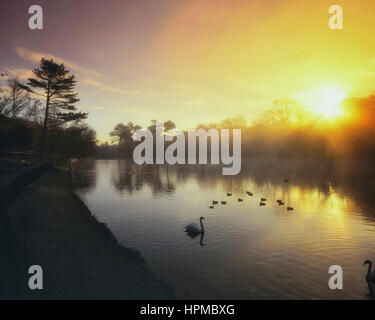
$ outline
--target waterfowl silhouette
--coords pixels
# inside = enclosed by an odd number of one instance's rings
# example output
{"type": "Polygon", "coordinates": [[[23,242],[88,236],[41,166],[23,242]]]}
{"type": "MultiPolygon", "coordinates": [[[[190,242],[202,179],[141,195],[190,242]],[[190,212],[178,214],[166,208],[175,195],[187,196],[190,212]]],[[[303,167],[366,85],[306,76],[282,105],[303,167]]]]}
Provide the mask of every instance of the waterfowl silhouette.
{"type": "Polygon", "coordinates": [[[287,207],[288,212],[289,211],[293,211],[295,209],[292,207],[287,207]]]}
{"type": "Polygon", "coordinates": [[[243,199],[242,198],[238,198],[238,202],[243,202],[243,199]]]}
{"type": "Polygon", "coordinates": [[[204,228],[203,223],[202,221],[206,218],[203,217],[200,217],[200,227],[195,223],[191,223],[186,226],[186,232],[193,235],[196,234],[200,234],[205,232],[204,228]]]}
{"type": "Polygon", "coordinates": [[[205,244],[203,242],[204,236],[204,232],[201,233],[200,242],[200,246],[205,246],[205,244]]]}
{"type": "Polygon", "coordinates": [[[216,208],[213,206],[208,207],[211,209],[212,209],[216,208]]]}
{"type": "Polygon", "coordinates": [[[227,193],[228,198],[229,197],[232,196],[232,193],[227,193]]]}
{"type": "Polygon", "coordinates": [[[260,202],[260,206],[266,206],[266,203],[262,202],[260,202]]]}
{"type": "Polygon", "coordinates": [[[226,205],[228,203],[225,201],[221,201],[222,206],[223,205],[226,205]]]}
{"type": "Polygon", "coordinates": [[[218,204],[218,201],[214,201],[216,200],[212,201],[212,202],[214,205],[218,204]]]}
{"type": "Polygon", "coordinates": [[[206,233],[203,232],[201,233],[187,233],[188,236],[192,239],[194,239],[200,235],[200,246],[205,246],[205,244],[203,242],[204,238],[204,234],[206,233]]]}
{"type": "Polygon", "coordinates": [[[375,284],[375,270],[372,270],[372,262],[370,260],[366,260],[363,265],[369,264],[368,265],[368,271],[366,277],[366,279],[367,281],[372,283],[375,284]]]}
{"type": "Polygon", "coordinates": [[[267,201],[267,199],[265,198],[261,198],[262,203],[263,201],[267,201]]]}

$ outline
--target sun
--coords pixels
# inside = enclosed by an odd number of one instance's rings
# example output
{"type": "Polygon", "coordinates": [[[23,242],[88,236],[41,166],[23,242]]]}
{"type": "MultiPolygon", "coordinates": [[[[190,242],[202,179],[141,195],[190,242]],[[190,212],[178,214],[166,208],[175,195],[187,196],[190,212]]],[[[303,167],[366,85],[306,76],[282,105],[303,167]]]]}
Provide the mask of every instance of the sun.
{"type": "Polygon", "coordinates": [[[326,89],[316,92],[309,97],[308,103],[311,107],[313,112],[322,116],[326,119],[332,119],[337,117],[343,115],[344,112],[340,104],[342,100],[346,98],[346,94],[342,91],[338,89],[326,89]]]}

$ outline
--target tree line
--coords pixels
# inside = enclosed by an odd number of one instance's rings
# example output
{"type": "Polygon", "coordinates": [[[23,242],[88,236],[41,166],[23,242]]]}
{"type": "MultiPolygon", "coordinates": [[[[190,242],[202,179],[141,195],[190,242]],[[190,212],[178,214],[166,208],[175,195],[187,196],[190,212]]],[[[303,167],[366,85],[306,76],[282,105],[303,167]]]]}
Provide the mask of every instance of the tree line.
{"type": "MultiPolygon", "coordinates": [[[[225,119],[218,123],[198,124],[195,129],[202,128],[208,130],[212,128],[221,129],[242,129],[242,155],[246,157],[255,156],[275,156],[288,158],[313,159],[328,161],[340,159],[348,159],[375,160],[375,127],[372,123],[375,119],[375,94],[361,98],[346,98],[341,103],[343,116],[332,118],[326,118],[320,114],[314,113],[311,109],[289,98],[282,98],[274,100],[271,106],[257,118],[252,121],[246,120],[244,116],[225,119]]],[[[98,148],[98,156],[107,158],[116,157],[132,157],[132,152],[137,143],[133,141],[132,136],[139,127],[131,122],[127,124],[118,124],[110,134],[112,138],[112,144],[104,143],[98,148]]],[[[176,128],[173,121],[169,120],[165,122],[165,131],[176,128]]],[[[155,139],[155,120],[152,120],[149,128],[155,139]]]]}

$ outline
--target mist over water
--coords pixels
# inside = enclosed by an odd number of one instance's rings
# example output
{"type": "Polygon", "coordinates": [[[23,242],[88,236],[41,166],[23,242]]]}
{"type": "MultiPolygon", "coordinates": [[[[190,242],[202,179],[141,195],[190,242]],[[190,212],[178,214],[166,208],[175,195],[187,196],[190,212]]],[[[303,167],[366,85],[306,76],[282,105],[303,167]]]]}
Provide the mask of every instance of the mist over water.
{"type": "Polygon", "coordinates": [[[237,176],[222,176],[221,166],[207,165],[184,166],[150,165],[138,166],[127,160],[82,160],[76,163],[74,170],[77,192],[98,220],[107,224],[122,245],[139,250],[156,274],[174,287],[178,298],[208,299],[367,299],[368,288],[365,279],[367,268],[361,265],[366,259],[375,260],[375,202],[371,193],[374,180],[367,174],[364,164],[334,164],[284,159],[259,157],[255,159],[243,159],[241,173],[237,176]],[[329,266],[342,265],[344,272],[344,290],[333,291],[328,288],[329,266]],[[199,223],[200,216],[205,216],[205,234],[192,239],[184,232],[184,226],[191,222],[199,223]],[[264,207],[259,205],[261,197],[268,198],[264,207]],[[220,202],[214,209],[209,209],[214,199],[220,202]],[[276,199],[284,200],[285,206],[278,206],[276,199]],[[294,207],[294,211],[287,211],[286,206],[294,207]],[[246,191],[252,191],[253,197],[246,195],[246,191]],[[221,201],[226,201],[227,205],[220,205],[221,201]],[[239,197],[243,198],[244,202],[238,202],[239,197]],[[232,197],[227,196],[228,192],[233,193],[232,197]]]}

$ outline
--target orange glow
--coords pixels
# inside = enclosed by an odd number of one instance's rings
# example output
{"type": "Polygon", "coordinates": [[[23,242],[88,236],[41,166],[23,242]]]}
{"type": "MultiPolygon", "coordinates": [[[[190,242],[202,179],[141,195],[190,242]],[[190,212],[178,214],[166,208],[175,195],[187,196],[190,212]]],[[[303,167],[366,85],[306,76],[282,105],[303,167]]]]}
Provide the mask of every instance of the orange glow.
{"type": "Polygon", "coordinates": [[[306,99],[306,104],[310,106],[313,114],[321,115],[324,119],[330,120],[334,120],[346,114],[341,105],[342,100],[346,98],[346,94],[342,91],[338,89],[325,89],[320,91],[316,92],[311,96],[306,99]]]}
{"type": "MultiPolygon", "coordinates": [[[[310,108],[324,120],[337,120],[342,113],[338,102],[342,97],[366,96],[373,91],[375,72],[375,43],[373,35],[375,4],[374,0],[339,1],[344,13],[344,30],[331,30],[328,26],[330,1],[270,0],[259,1],[239,0],[195,0],[177,1],[167,0],[164,5],[156,5],[150,0],[150,10],[146,9],[145,5],[131,4],[127,1],[118,1],[116,8],[97,3],[91,11],[80,7],[79,2],[73,5],[65,19],[73,24],[65,34],[73,34],[64,42],[58,36],[40,37],[40,33],[27,33],[17,36],[9,45],[9,59],[2,58],[2,70],[18,70],[19,76],[24,76],[23,70],[31,70],[41,56],[53,56],[58,61],[63,61],[77,75],[80,97],[79,109],[89,113],[88,123],[97,129],[99,140],[109,140],[108,134],[117,123],[130,121],[146,127],[151,119],[166,120],[170,119],[176,122],[177,127],[185,129],[194,127],[199,123],[217,123],[226,118],[243,115],[246,121],[255,120],[270,107],[275,99],[301,97],[302,103],[310,108]],[[315,98],[310,97],[313,93],[317,93],[315,98]]],[[[48,27],[49,35],[61,34],[56,24],[48,27]]]]}

